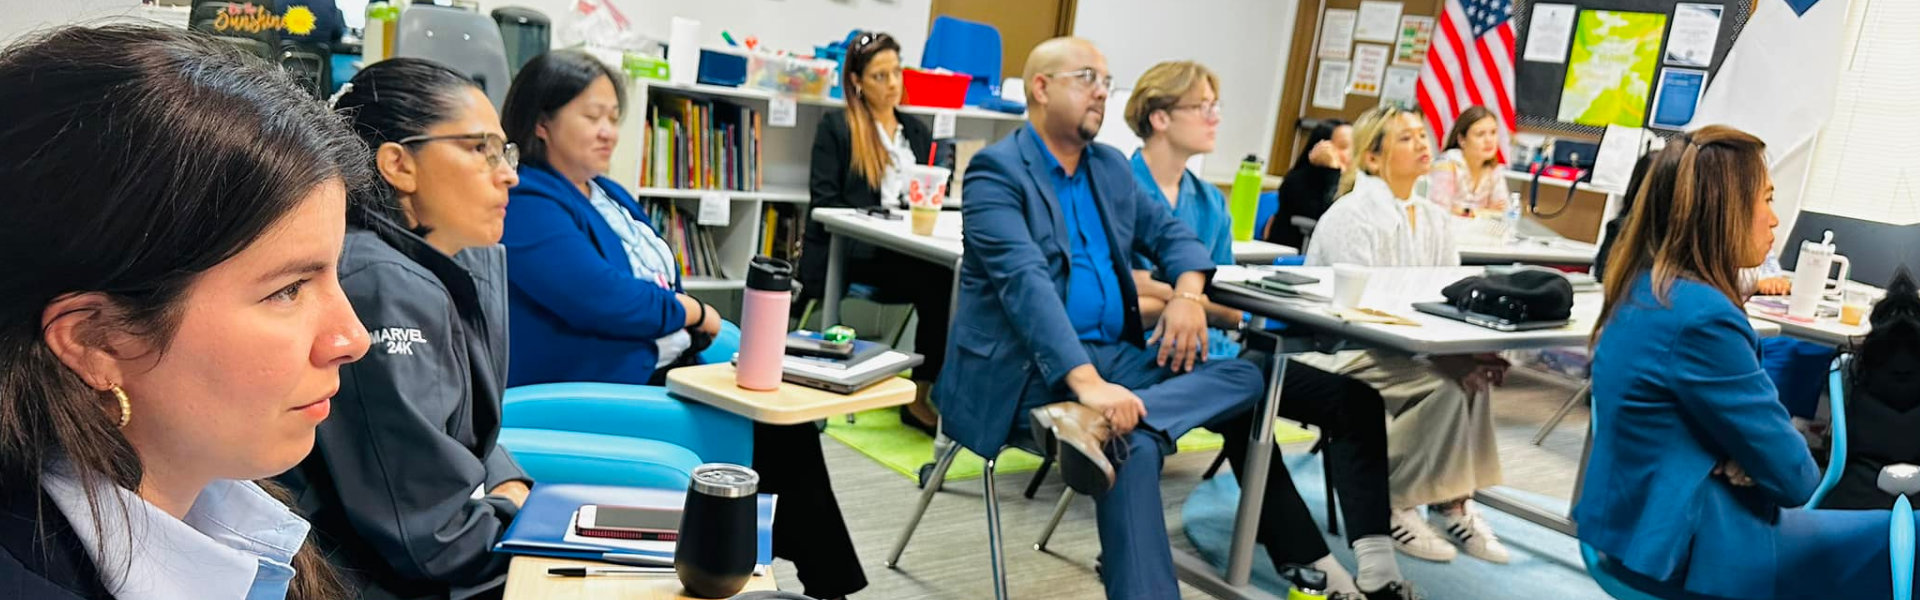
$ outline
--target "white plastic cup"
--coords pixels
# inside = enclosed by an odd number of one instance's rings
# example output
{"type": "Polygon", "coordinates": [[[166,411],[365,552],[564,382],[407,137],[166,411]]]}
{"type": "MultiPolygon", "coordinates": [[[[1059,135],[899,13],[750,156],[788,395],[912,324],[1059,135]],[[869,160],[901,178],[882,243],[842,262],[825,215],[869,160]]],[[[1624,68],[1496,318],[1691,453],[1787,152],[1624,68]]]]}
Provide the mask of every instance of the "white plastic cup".
{"type": "Polygon", "coordinates": [[[906,165],[903,171],[908,177],[905,194],[912,216],[912,230],[914,234],[924,236],[933,235],[944,199],[945,187],[951,172],[949,168],[918,164],[906,165]]]}
{"type": "Polygon", "coordinates": [[[1349,264],[1338,264],[1333,266],[1334,272],[1334,287],[1332,303],[1335,308],[1358,308],[1370,278],[1370,271],[1365,267],[1349,264]]]}

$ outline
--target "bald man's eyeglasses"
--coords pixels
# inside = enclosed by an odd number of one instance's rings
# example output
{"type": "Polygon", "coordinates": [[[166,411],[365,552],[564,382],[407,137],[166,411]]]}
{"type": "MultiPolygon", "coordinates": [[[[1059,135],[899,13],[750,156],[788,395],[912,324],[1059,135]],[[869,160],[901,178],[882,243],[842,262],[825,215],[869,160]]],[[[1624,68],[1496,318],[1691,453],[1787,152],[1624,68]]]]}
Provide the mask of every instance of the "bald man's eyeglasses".
{"type": "Polygon", "coordinates": [[[1089,89],[1095,89],[1112,93],[1114,80],[1110,74],[1102,74],[1091,67],[1081,69],[1047,74],[1046,76],[1052,78],[1068,78],[1079,82],[1089,89]]]}

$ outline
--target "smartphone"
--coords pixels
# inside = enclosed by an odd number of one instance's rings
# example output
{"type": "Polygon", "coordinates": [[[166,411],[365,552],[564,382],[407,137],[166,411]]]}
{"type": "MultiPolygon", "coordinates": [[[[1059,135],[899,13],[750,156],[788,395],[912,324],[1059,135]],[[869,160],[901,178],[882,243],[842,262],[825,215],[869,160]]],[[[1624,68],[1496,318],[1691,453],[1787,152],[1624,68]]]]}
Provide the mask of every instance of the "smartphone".
{"type": "Polygon", "coordinates": [[[798,356],[819,357],[834,359],[844,359],[851,358],[853,354],[853,345],[849,342],[832,342],[812,337],[788,336],[786,343],[786,353],[798,356]]]}
{"type": "Polygon", "coordinates": [[[635,540],[664,541],[677,541],[681,514],[679,510],[587,504],[581,507],[577,514],[576,529],[580,536],[635,540]]]}
{"type": "Polygon", "coordinates": [[[1281,271],[1267,275],[1263,280],[1291,286],[1307,285],[1320,282],[1319,279],[1309,276],[1297,273],[1281,271]]]}

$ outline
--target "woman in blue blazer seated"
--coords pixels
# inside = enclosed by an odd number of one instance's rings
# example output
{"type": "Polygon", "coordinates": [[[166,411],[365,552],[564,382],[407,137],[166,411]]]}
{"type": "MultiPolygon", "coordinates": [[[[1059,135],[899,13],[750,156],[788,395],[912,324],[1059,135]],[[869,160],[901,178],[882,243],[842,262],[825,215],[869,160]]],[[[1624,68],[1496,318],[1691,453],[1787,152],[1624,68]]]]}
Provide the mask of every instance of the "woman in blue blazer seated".
{"type": "MultiPolygon", "coordinates": [[[[698,363],[698,354],[720,330],[719,312],[684,293],[673,254],[627,191],[606,176],[625,106],[623,75],[581,51],[554,51],[529,61],[514,79],[501,116],[507,137],[521,149],[520,183],[510,193],[504,232],[509,275],[510,385],[577,381],[656,385],[670,367],[698,363]]],[[[781,515],[773,530],[774,555],[793,561],[809,596],[835,599],[865,588],[866,582],[829,481],[817,431],[813,425],[779,426],[755,424],[753,458],[762,492],[779,494],[781,515]]]]}
{"type": "Polygon", "coordinates": [[[1885,598],[1890,596],[1888,512],[1803,509],[1821,474],[1758,359],[1758,338],[1741,307],[1748,292],[1740,288],[1739,270],[1761,264],[1773,242],[1772,187],[1760,139],[1725,126],[1710,126],[1674,139],[1655,156],[1610,257],[1604,305],[1597,329],[1592,374],[1593,410],[1597,425],[1583,496],[1574,510],[1581,540],[1604,555],[1603,561],[1626,579],[1714,598],[1885,598]]]}

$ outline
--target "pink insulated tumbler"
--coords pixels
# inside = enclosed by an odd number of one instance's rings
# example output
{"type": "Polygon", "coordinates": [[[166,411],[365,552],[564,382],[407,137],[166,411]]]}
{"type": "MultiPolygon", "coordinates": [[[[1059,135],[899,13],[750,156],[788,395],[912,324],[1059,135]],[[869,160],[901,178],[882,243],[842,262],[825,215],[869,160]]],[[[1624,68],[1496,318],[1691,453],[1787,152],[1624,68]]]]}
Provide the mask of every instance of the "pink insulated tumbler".
{"type": "Polygon", "coordinates": [[[756,256],[751,260],[746,280],[736,383],[741,388],[764,391],[776,389],[782,381],[782,365],[793,282],[793,269],[790,262],[765,256],[756,256]]]}

